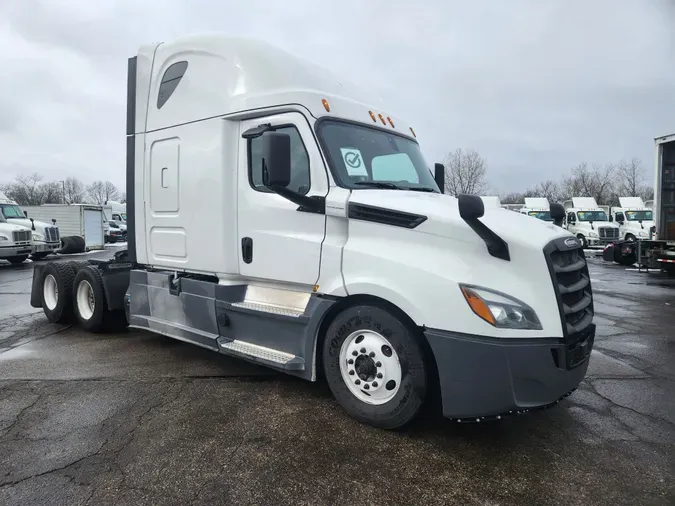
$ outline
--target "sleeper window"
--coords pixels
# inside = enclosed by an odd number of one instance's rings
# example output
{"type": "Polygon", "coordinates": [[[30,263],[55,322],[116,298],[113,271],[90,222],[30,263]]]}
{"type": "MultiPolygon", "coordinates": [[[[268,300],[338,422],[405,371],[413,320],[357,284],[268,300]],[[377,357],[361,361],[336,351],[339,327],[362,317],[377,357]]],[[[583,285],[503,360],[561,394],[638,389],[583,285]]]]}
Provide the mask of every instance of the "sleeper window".
{"type": "MultiPolygon", "coordinates": [[[[299,133],[295,127],[290,126],[276,128],[276,132],[288,134],[290,136],[291,152],[291,174],[290,183],[287,188],[302,195],[308,193],[310,186],[310,178],[309,157],[299,133]]],[[[263,186],[262,167],[262,136],[249,140],[249,180],[253,188],[259,191],[269,192],[270,190],[263,186]]]]}

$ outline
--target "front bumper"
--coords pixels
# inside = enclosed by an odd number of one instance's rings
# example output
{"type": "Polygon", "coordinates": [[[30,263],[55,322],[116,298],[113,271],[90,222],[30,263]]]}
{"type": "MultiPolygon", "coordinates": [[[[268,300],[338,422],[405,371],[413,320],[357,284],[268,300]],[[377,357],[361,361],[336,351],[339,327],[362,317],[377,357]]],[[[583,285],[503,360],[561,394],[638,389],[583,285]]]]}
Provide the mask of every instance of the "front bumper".
{"type": "Polygon", "coordinates": [[[480,419],[500,416],[519,411],[543,407],[553,404],[577,387],[586,374],[595,335],[595,325],[591,324],[585,331],[585,337],[573,345],[566,345],[561,338],[539,338],[505,339],[467,335],[428,329],[425,334],[436,360],[437,365],[444,416],[455,419],[480,419]]]}
{"type": "Polygon", "coordinates": [[[59,249],[61,246],[60,242],[48,242],[50,243],[42,242],[35,242],[33,246],[33,253],[53,252],[59,249]]]}
{"type": "Polygon", "coordinates": [[[611,244],[619,240],[619,238],[604,238],[588,237],[586,238],[588,246],[605,246],[609,244],[611,244]]]}
{"type": "Polygon", "coordinates": [[[17,256],[27,255],[31,254],[33,250],[31,245],[23,245],[21,246],[13,245],[6,247],[0,247],[0,258],[14,257],[17,256]]]}

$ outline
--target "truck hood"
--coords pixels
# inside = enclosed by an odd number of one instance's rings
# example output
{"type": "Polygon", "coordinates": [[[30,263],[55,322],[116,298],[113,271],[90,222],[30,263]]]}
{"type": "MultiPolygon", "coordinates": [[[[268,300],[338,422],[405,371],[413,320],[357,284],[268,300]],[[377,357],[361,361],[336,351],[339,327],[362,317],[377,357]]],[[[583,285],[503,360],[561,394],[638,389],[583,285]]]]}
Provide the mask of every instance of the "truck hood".
{"type": "MultiPolygon", "coordinates": [[[[426,220],[414,229],[416,232],[430,234],[448,238],[461,242],[473,244],[485,244],[459,215],[458,202],[457,198],[443,194],[393,190],[371,189],[352,191],[349,202],[426,216],[426,220]]],[[[528,216],[501,208],[486,207],[484,215],[480,220],[508,243],[528,248],[541,249],[554,238],[572,236],[572,234],[550,222],[533,219],[528,216]]]]}
{"type": "Polygon", "coordinates": [[[26,227],[11,223],[7,222],[9,223],[0,223],[0,233],[2,233],[7,234],[7,233],[11,234],[11,232],[16,231],[26,230],[26,227]]]}
{"type": "MultiPolygon", "coordinates": [[[[30,219],[26,218],[7,218],[8,223],[10,223],[24,227],[32,230],[32,224],[30,219]]],[[[34,223],[35,227],[35,231],[42,234],[45,228],[53,227],[56,225],[49,224],[39,221],[35,220],[34,223]]]]}

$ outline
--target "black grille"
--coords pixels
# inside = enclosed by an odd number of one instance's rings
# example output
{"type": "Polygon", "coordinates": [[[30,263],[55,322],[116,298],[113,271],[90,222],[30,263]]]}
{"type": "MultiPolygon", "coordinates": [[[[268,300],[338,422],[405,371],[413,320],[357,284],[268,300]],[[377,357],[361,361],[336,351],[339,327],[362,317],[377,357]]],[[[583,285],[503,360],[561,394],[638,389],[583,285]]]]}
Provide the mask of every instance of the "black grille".
{"type": "Polygon", "coordinates": [[[594,313],[593,298],[588,268],[584,253],[578,240],[572,237],[564,237],[553,241],[545,247],[544,251],[551,275],[562,321],[563,333],[568,350],[568,367],[570,357],[578,356],[578,350],[580,345],[590,353],[590,348],[594,334],[594,326],[592,322],[594,313]]]}
{"type": "Polygon", "coordinates": [[[56,242],[60,240],[59,228],[55,227],[48,227],[46,228],[45,229],[45,240],[48,242],[56,242]]]}
{"type": "Polygon", "coordinates": [[[619,229],[614,227],[598,227],[598,232],[599,238],[604,239],[619,239],[619,229]]]}
{"type": "Polygon", "coordinates": [[[23,231],[13,231],[13,234],[12,232],[14,242],[18,243],[23,242],[30,242],[32,234],[30,230],[27,230],[23,231]]]}

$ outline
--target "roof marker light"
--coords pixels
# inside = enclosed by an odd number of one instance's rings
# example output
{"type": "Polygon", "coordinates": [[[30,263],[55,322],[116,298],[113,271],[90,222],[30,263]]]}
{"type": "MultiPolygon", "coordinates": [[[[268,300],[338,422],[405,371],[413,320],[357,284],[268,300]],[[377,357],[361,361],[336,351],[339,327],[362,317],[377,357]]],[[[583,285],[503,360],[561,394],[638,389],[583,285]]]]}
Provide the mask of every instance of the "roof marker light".
{"type": "Polygon", "coordinates": [[[416,138],[416,134],[413,128],[411,127],[410,126],[410,130],[414,137],[416,138]]]}
{"type": "Polygon", "coordinates": [[[382,123],[382,124],[386,126],[386,122],[382,114],[378,114],[379,117],[382,123]]]}
{"type": "Polygon", "coordinates": [[[393,128],[395,128],[395,126],[391,118],[388,115],[387,120],[392,127],[393,128]]]}
{"type": "Polygon", "coordinates": [[[328,102],[325,98],[321,100],[324,107],[327,112],[330,112],[330,107],[328,102]]]}
{"type": "Polygon", "coordinates": [[[375,123],[377,120],[375,114],[371,111],[369,111],[370,116],[375,123]]]}

